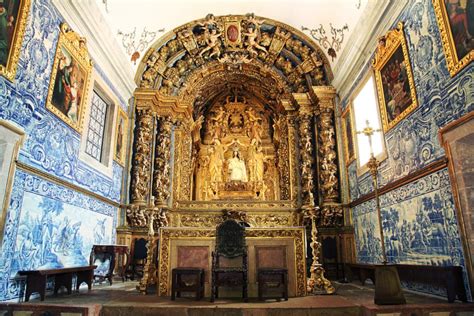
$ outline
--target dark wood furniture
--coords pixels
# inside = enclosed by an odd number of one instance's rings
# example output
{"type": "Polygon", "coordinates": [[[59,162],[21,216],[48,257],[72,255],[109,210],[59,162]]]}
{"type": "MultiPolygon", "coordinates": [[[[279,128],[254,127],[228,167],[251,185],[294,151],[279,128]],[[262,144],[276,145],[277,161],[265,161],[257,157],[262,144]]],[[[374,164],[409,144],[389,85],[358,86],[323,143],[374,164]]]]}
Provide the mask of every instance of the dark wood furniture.
{"type": "Polygon", "coordinates": [[[124,282],[125,280],[125,273],[129,264],[129,260],[130,254],[128,246],[124,245],[93,245],[90,256],[90,264],[98,265],[99,269],[94,272],[94,278],[98,278],[100,282],[107,278],[111,286],[113,282],[112,279],[114,275],[113,272],[117,262],[118,264],[118,272],[124,282]]]}
{"type": "Polygon", "coordinates": [[[234,220],[230,219],[225,221],[216,228],[216,247],[212,254],[212,264],[211,273],[212,277],[211,292],[211,303],[218,297],[218,286],[242,286],[242,296],[244,301],[248,302],[248,269],[247,250],[245,242],[245,228],[234,220]],[[240,262],[236,265],[235,259],[240,262]],[[240,256],[241,260],[237,260],[240,256]]]}
{"type": "Polygon", "coordinates": [[[202,299],[204,295],[204,269],[200,268],[174,268],[172,271],[172,289],[171,300],[175,300],[175,297],[181,297],[181,292],[195,292],[196,301],[202,299]]]}
{"type": "MultiPolygon", "coordinates": [[[[441,266],[419,265],[395,264],[399,275],[400,281],[427,284],[445,288],[447,292],[448,303],[453,303],[457,296],[460,301],[467,302],[467,297],[463,277],[462,268],[459,266],[441,266]]],[[[357,276],[363,285],[368,277],[375,285],[375,270],[378,265],[368,264],[346,264],[352,273],[353,276],[357,276]]]]}
{"type": "Polygon", "coordinates": [[[349,270],[350,272],[351,282],[354,277],[357,277],[362,284],[363,285],[365,285],[365,280],[370,279],[374,285],[375,283],[375,265],[371,264],[364,264],[346,263],[346,266],[349,270]]]}
{"type": "Polygon", "coordinates": [[[259,268],[257,272],[258,292],[258,297],[260,301],[271,298],[282,299],[288,300],[288,270],[283,268],[259,268]],[[281,296],[269,296],[265,295],[268,290],[270,290],[274,293],[281,293],[281,296]]]}
{"type": "Polygon", "coordinates": [[[129,263],[127,277],[134,281],[135,277],[142,278],[143,276],[143,271],[145,263],[147,256],[147,250],[146,246],[148,241],[144,238],[138,238],[134,240],[132,249],[131,260],[129,263]]]}
{"type": "Polygon", "coordinates": [[[72,281],[74,274],[77,278],[76,285],[76,291],[78,291],[81,284],[84,282],[88,285],[88,289],[91,290],[93,275],[93,271],[98,266],[92,265],[88,266],[74,267],[69,268],[51,269],[40,270],[18,271],[19,274],[27,277],[26,286],[25,301],[29,301],[30,295],[35,292],[39,292],[42,302],[45,297],[46,285],[48,277],[54,277],[54,294],[56,295],[59,289],[63,286],[67,289],[67,293],[71,295],[72,289],[72,281]]]}

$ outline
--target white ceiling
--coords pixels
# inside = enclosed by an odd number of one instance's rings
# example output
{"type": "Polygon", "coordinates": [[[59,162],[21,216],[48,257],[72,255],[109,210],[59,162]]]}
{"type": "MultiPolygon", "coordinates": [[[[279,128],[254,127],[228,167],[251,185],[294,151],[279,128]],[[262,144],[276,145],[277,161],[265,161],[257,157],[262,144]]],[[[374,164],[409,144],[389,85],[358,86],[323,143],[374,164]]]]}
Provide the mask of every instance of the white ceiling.
{"type": "MultiPolygon", "coordinates": [[[[204,18],[209,12],[217,16],[221,15],[254,13],[258,16],[265,17],[285,23],[297,29],[301,30],[303,26],[309,29],[316,29],[322,27],[325,34],[317,33],[315,41],[326,53],[330,45],[334,47],[338,58],[346,45],[368,2],[373,0],[205,0],[201,1],[191,0],[95,0],[125,53],[131,58],[133,52],[138,51],[140,56],[135,64],[130,61],[130,64],[135,70],[139,61],[150,45],[165,33],[181,25],[194,20],[204,18]],[[333,40],[334,35],[331,31],[331,27],[341,30],[335,37],[337,41],[343,41],[339,48],[333,40]],[[143,30],[150,32],[144,36],[143,30]]],[[[338,60],[327,56],[333,67],[337,64],[338,60]]],[[[311,36],[310,31],[306,29],[305,33],[311,36]]]]}

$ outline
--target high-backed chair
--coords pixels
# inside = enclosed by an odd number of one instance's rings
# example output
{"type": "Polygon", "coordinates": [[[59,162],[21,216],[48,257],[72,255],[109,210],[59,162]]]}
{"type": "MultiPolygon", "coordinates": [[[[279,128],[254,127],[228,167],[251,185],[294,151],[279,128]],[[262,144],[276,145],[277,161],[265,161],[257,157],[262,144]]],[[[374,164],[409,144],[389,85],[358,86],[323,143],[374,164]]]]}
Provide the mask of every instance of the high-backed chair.
{"type": "Polygon", "coordinates": [[[133,281],[135,278],[137,275],[140,279],[143,275],[143,270],[146,258],[147,258],[147,247],[146,249],[147,240],[144,238],[134,239],[134,243],[132,259],[130,266],[131,271],[130,272],[130,277],[133,281]]]}
{"type": "Polygon", "coordinates": [[[248,281],[248,271],[247,250],[245,242],[245,228],[234,220],[229,219],[225,221],[216,228],[216,242],[215,251],[212,252],[212,265],[211,303],[218,297],[218,286],[242,286],[242,296],[244,301],[248,302],[248,293],[247,289],[248,281]]]}

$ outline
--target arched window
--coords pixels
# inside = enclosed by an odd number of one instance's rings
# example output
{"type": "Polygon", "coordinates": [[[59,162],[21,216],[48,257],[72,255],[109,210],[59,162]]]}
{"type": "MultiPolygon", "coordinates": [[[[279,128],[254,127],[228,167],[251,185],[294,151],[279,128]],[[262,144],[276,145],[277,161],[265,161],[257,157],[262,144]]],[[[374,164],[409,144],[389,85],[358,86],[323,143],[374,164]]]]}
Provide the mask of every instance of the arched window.
{"type": "Polygon", "coordinates": [[[358,167],[359,173],[363,173],[367,170],[366,165],[369,160],[370,156],[372,150],[375,157],[380,161],[386,158],[383,133],[380,118],[380,114],[378,105],[376,88],[373,75],[371,73],[364,82],[360,86],[354,95],[352,103],[354,116],[354,124],[356,135],[356,143],[358,167]],[[374,129],[374,133],[372,136],[372,146],[370,146],[368,136],[361,132],[367,127],[367,124],[374,129]]]}

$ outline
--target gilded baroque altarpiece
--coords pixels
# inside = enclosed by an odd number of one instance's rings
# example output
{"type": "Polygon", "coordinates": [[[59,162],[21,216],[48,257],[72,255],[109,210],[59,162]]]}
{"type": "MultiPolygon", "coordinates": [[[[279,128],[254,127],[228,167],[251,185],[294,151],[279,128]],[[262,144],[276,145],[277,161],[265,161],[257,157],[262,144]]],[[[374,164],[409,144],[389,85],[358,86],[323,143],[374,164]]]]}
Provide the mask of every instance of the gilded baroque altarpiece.
{"type": "MultiPolygon", "coordinates": [[[[135,92],[136,119],[131,172],[131,202],[127,209],[127,225],[123,232],[147,232],[153,237],[160,227],[183,227],[172,232],[177,235],[207,230],[210,238],[215,227],[225,219],[233,218],[260,232],[251,238],[268,238],[265,232],[278,231],[285,235],[295,226],[306,226],[312,237],[316,238],[316,226],[340,225],[343,221],[340,203],[334,109],[335,89],[328,84],[332,76],[327,58],[304,34],[282,23],[257,17],[253,15],[215,17],[211,14],[204,19],[181,26],[166,35],[150,49],[142,61],[137,78],[140,87],[135,92]]],[[[311,283],[307,289],[311,291],[317,286],[331,294],[335,289],[324,277],[324,272],[317,260],[320,244],[314,239],[311,245],[315,259],[311,268],[311,283]]],[[[149,281],[159,281],[161,294],[168,285],[164,279],[169,269],[161,265],[158,273],[156,267],[147,266],[140,289],[145,291],[149,281]]],[[[306,292],[303,273],[298,275],[298,296],[306,292]]],[[[161,229],[160,254],[162,260],[166,252],[164,240],[166,230],[161,229]]],[[[149,238],[150,260],[156,248],[156,238],[149,238]]],[[[304,248],[297,256],[306,257],[304,248]]]]}

